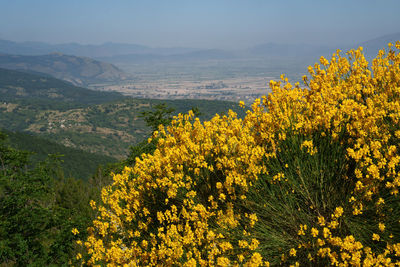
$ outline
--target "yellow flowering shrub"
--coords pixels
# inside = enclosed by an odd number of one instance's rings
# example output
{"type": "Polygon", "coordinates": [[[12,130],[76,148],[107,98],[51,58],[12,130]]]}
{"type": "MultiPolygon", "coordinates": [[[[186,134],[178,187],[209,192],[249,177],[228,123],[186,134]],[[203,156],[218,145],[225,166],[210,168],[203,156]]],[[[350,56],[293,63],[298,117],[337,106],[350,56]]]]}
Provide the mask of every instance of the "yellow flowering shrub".
{"type": "Polygon", "coordinates": [[[123,264],[142,265],[172,265],[177,264],[224,265],[229,262],[237,262],[238,258],[235,252],[240,251],[243,257],[242,262],[261,263],[262,261],[254,251],[257,247],[257,242],[251,242],[251,237],[243,237],[243,240],[249,240],[249,245],[239,249],[239,242],[232,243],[228,237],[233,229],[244,222],[248,225],[240,230],[251,228],[257,221],[256,215],[251,213],[242,214],[235,209],[233,202],[243,196],[263,169],[260,161],[264,153],[263,147],[257,146],[250,129],[243,129],[243,123],[232,111],[226,116],[216,116],[210,121],[202,123],[190,113],[186,115],[178,115],[165,130],[162,126],[153,138],[158,138],[158,145],[153,154],[142,155],[133,168],[128,167],[120,174],[114,175],[114,184],[103,189],[102,198],[105,205],[98,207],[99,217],[94,221],[93,235],[89,237],[85,244],[91,257],[88,263],[107,262],[119,265],[123,264]]]}
{"type": "Polygon", "coordinates": [[[143,154],[133,167],[126,167],[122,173],[114,175],[114,183],[102,190],[102,204],[90,203],[98,212],[98,216],[89,229],[90,235],[83,243],[88,253],[87,265],[99,264],[139,266],[148,265],[224,266],[231,265],[259,266],[280,264],[297,266],[312,265],[368,266],[373,265],[393,266],[400,264],[400,156],[398,152],[400,144],[400,41],[394,46],[389,43],[389,52],[382,50],[369,66],[360,49],[349,51],[344,58],[338,50],[329,61],[321,56],[320,63],[309,68],[310,77],[302,77],[306,87],[302,89],[299,84],[292,85],[283,74],[280,82],[270,81],[272,93],[255,101],[244,119],[237,118],[234,112],[202,122],[191,113],[175,117],[170,126],[159,128],[152,137],[157,140],[157,149],[151,154],[143,154]]]}

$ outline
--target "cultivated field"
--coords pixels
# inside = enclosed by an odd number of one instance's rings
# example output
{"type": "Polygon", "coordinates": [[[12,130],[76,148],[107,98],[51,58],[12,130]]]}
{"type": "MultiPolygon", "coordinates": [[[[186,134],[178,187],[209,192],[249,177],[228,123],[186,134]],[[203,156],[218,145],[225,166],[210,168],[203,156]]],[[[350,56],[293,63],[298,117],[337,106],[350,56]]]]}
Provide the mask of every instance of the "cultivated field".
{"type": "Polygon", "coordinates": [[[268,82],[274,77],[267,77],[263,78],[259,77],[246,77],[242,78],[235,78],[220,80],[204,80],[200,81],[192,80],[184,80],[172,81],[168,79],[131,81],[122,84],[112,85],[104,85],[101,90],[110,91],[117,91],[130,96],[137,98],[166,99],[203,99],[216,100],[237,101],[241,100],[250,103],[255,99],[261,96],[269,93],[268,82]]]}
{"type": "Polygon", "coordinates": [[[258,60],[239,60],[188,62],[163,62],[132,64],[134,63],[115,63],[118,67],[133,75],[134,79],[122,81],[120,83],[96,84],[92,84],[90,87],[96,90],[115,91],[137,98],[166,99],[198,99],[221,100],[232,101],[236,102],[240,100],[244,101],[249,104],[253,102],[253,100],[269,93],[269,80],[279,80],[280,74],[285,73],[293,81],[298,81],[303,73],[305,62],[278,62],[258,59],[258,60]]]}

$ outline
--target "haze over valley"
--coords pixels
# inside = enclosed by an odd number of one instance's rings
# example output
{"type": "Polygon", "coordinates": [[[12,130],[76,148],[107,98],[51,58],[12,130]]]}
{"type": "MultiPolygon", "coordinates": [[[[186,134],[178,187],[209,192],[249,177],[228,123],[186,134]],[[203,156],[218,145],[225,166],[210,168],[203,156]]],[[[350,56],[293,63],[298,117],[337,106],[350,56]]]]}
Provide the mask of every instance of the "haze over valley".
{"type": "Polygon", "coordinates": [[[293,81],[301,81],[301,77],[306,74],[307,67],[318,61],[321,54],[328,58],[339,48],[345,51],[362,45],[367,58],[375,56],[379,48],[390,42],[400,39],[400,32],[367,40],[359,40],[351,44],[344,44],[340,46],[266,43],[240,50],[200,49],[179,47],[173,48],[155,48],[138,44],[106,43],[98,45],[82,45],[77,43],[63,44],[53,44],[34,42],[17,42],[0,40],[0,67],[17,70],[47,74],[78,85],[101,91],[116,91],[128,96],[139,98],[172,99],[200,99],[236,101],[242,100],[249,103],[263,95],[268,94],[269,80],[279,80],[280,74],[284,73],[293,81]]]}
{"type": "MultiPolygon", "coordinates": [[[[243,111],[237,106],[240,100],[250,105],[255,99],[268,94],[270,80],[278,80],[283,72],[292,82],[300,81],[308,66],[318,61],[321,54],[327,57],[335,51],[334,47],[323,45],[266,44],[238,50],[179,48],[154,48],[142,45],[132,44],[107,43],[100,45],[62,44],[57,45],[33,42],[17,42],[0,40],[0,127],[12,131],[22,131],[41,136],[65,146],[111,157],[115,159],[123,159],[129,152],[129,146],[142,141],[151,133],[140,114],[163,102],[176,109],[175,113],[185,112],[194,107],[200,108],[201,118],[211,118],[213,114],[223,112],[228,107],[243,115],[243,111]]],[[[373,57],[384,44],[400,38],[400,32],[366,41],[359,40],[353,45],[343,46],[343,50],[362,45],[367,58],[373,57]]]]}

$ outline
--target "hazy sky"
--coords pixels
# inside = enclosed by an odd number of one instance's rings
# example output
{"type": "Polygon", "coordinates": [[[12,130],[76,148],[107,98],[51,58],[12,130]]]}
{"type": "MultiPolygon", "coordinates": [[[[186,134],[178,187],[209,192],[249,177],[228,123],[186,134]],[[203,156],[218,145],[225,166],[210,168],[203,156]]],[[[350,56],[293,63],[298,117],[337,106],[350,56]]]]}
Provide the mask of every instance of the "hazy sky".
{"type": "Polygon", "coordinates": [[[400,31],[400,0],[288,0],[143,0],[139,1],[133,0],[0,0],[0,38],[16,41],[41,41],[53,43],[75,42],[82,43],[124,42],[156,46],[182,46],[204,48],[240,48],[267,42],[290,43],[349,44],[400,31]]]}

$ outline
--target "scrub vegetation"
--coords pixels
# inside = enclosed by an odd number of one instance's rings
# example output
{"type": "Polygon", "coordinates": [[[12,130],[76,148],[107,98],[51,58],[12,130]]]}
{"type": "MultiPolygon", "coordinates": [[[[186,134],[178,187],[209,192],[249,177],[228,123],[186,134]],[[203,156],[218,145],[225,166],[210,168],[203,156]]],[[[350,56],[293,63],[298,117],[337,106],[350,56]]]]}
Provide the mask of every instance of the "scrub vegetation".
{"type": "MultiPolygon", "coordinates": [[[[308,68],[308,75],[303,77],[304,86],[290,83],[284,74],[280,80],[269,82],[272,93],[254,102],[249,109],[240,101],[242,116],[228,108],[223,114],[199,118],[204,109],[186,105],[188,112],[175,115],[169,106],[156,101],[136,115],[152,133],[151,137],[127,149],[128,153],[118,163],[105,164],[86,181],[66,177],[56,157],[50,156],[42,161],[30,162],[28,154],[9,145],[4,134],[0,135],[0,263],[5,266],[81,265],[110,266],[334,266],[398,266],[400,262],[400,141],[400,41],[379,52],[370,64],[365,58],[362,47],[345,53],[338,50],[329,60],[321,56],[320,62],[308,68]]],[[[100,128],[108,127],[91,106],[87,111],[100,128]]],[[[105,112],[106,104],[98,104],[96,108],[109,115],[115,111],[105,112]]]]}
{"type": "MultiPolygon", "coordinates": [[[[271,264],[321,266],[331,265],[350,266],[394,266],[400,263],[400,225],[399,176],[400,158],[398,154],[400,133],[400,41],[394,47],[390,43],[387,52],[381,50],[370,66],[365,59],[361,48],[349,51],[345,57],[339,50],[328,60],[321,56],[320,63],[308,68],[309,76],[302,77],[306,87],[290,83],[283,74],[279,82],[271,81],[272,94],[255,101],[243,120],[232,111],[223,116],[217,115],[210,120],[202,122],[191,113],[177,115],[167,127],[160,126],[150,141],[156,144],[155,151],[138,157],[134,166],[126,166],[122,172],[113,175],[113,184],[102,188],[102,202],[91,201],[91,206],[98,214],[88,229],[89,236],[77,241],[85,253],[78,253],[76,258],[89,265],[103,264],[140,266],[147,265],[223,266],[236,265],[258,266],[271,264]]],[[[75,233],[79,236],[79,229],[73,229],[75,233]]]]}

